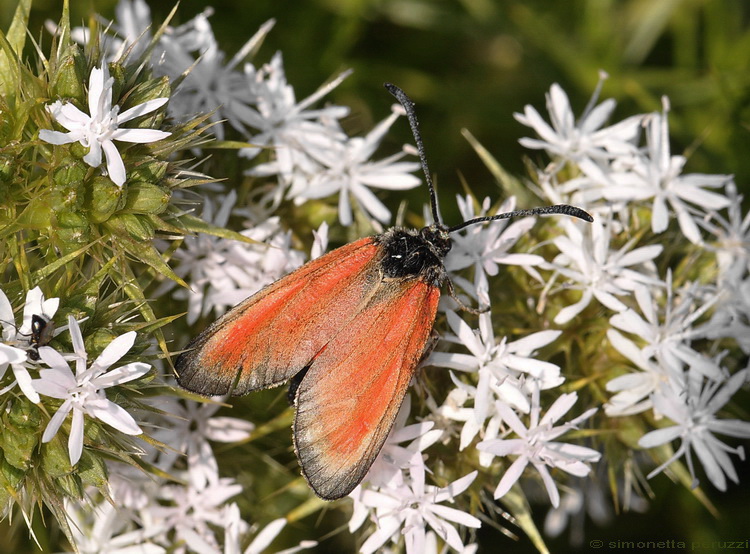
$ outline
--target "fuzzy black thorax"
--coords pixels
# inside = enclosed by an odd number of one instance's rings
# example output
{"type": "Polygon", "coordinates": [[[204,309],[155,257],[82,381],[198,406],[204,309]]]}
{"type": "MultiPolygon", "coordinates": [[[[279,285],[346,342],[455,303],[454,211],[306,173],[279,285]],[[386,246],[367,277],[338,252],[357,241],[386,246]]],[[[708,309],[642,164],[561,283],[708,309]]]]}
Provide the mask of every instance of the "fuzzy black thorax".
{"type": "Polygon", "coordinates": [[[451,241],[447,228],[441,225],[431,225],[418,231],[410,229],[398,228],[391,228],[383,234],[377,237],[377,241],[382,247],[384,252],[381,264],[385,278],[401,278],[420,277],[429,283],[439,287],[445,279],[445,270],[443,264],[444,257],[451,250],[451,241]]]}

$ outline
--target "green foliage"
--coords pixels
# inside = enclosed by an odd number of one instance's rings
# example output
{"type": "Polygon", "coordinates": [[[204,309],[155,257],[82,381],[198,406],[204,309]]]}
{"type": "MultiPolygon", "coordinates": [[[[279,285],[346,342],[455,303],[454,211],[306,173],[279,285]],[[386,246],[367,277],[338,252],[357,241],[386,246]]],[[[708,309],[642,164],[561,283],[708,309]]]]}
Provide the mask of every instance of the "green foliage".
{"type": "MultiPolygon", "coordinates": [[[[134,144],[121,150],[126,167],[134,168],[122,188],[81,160],[88,150],[77,143],[54,145],[38,139],[39,130],[58,128],[46,106],[58,99],[88,112],[88,74],[103,63],[94,44],[83,49],[71,42],[67,3],[57,32],[48,48],[33,44],[34,64],[24,60],[25,30],[29,3],[22,3],[7,35],[0,34],[0,196],[0,272],[3,290],[14,305],[22,304],[27,291],[39,285],[47,298],[61,298],[57,324],[62,325],[70,315],[87,322],[83,328],[86,351],[93,360],[117,336],[131,330],[140,330],[138,341],[129,355],[135,359],[155,340],[168,353],[161,328],[176,316],[160,318],[154,313],[145,289],[161,279],[172,279],[183,285],[153,242],[167,233],[173,241],[198,230],[195,218],[176,206],[171,191],[210,181],[206,176],[181,171],[186,157],[179,154],[205,142],[205,118],[198,117],[186,124],[166,126],[162,109],[134,121],[135,126],[168,129],[172,136],[160,143],[134,144]]],[[[101,452],[136,466],[132,442],[93,419],[86,421],[83,442],[99,451],[85,449],[78,463],[71,465],[67,443],[70,426],[67,421],[51,441],[42,444],[42,432],[62,401],[47,398],[37,406],[20,394],[4,394],[1,402],[2,428],[0,435],[0,511],[6,517],[16,502],[29,522],[38,504],[51,510],[70,539],[64,503],[66,498],[82,499],[86,486],[93,486],[108,498],[108,474],[101,452]]],[[[154,77],[140,59],[112,63],[109,68],[115,80],[113,104],[120,104],[123,110],[153,99],[169,97],[172,90],[166,77],[154,77]]],[[[148,409],[136,399],[149,388],[149,376],[116,388],[119,405],[148,409]]],[[[202,222],[200,229],[232,235],[202,222]]]]}

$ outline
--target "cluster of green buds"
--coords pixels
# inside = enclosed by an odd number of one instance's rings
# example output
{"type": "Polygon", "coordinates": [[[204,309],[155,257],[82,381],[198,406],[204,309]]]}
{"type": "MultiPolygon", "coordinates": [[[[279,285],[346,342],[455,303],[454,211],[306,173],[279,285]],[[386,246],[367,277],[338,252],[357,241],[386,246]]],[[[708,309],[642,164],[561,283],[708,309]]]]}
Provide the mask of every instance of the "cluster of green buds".
{"type": "MultiPolygon", "coordinates": [[[[60,299],[48,329],[69,330],[43,339],[61,352],[75,352],[77,384],[85,391],[83,374],[102,375],[106,367],[85,367],[125,333],[131,346],[118,346],[131,366],[138,363],[137,380],[121,379],[108,393],[108,399],[128,409],[153,410],[142,400],[149,395],[174,393],[171,388],[154,380],[154,371],[146,373],[140,360],[155,361],[169,352],[161,328],[179,316],[159,317],[147,299],[146,288],[166,279],[187,287],[169,265],[169,255],[159,250],[154,239],[166,238],[178,245],[184,236],[203,232],[250,241],[244,236],[211,226],[180,205],[175,191],[212,180],[186,168],[191,150],[206,143],[207,116],[176,124],[166,118],[166,108],[173,85],[166,76],[154,76],[150,64],[144,62],[150,50],[131,60],[128,51],[115,61],[103,60],[96,30],[85,49],[71,40],[67,2],[47,56],[41,46],[27,44],[28,2],[21,2],[7,35],[0,33],[0,272],[4,302],[8,307],[3,322],[3,342],[30,356],[41,343],[38,336],[16,332],[12,306],[18,309],[27,293],[38,286],[46,297],[60,299]],[[82,321],[78,345],[72,328],[82,321]],[[24,61],[30,51],[35,61],[24,61]],[[17,338],[7,339],[7,328],[17,338]]],[[[69,418],[70,404],[55,396],[24,395],[15,385],[9,365],[0,360],[3,393],[0,397],[0,516],[7,516],[14,502],[20,504],[27,520],[39,503],[49,507],[66,530],[65,498],[83,498],[86,486],[94,486],[108,497],[106,458],[138,466],[135,443],[104,419],[86,418],[80,439],[88,445],[75,460],[65,439],[76,434],[76,414],[69,418]]],[[[18,370],[31,379],[51,370],[25,357],[17,361],[18,370]]]]}

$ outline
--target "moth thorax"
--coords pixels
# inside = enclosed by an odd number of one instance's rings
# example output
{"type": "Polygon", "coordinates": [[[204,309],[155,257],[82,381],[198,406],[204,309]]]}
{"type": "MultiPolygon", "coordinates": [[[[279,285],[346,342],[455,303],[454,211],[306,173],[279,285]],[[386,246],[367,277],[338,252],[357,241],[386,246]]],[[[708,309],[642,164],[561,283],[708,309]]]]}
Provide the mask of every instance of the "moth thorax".
{"type": "Polygon", "coordinates": [[[380,239],[384,252],[382,263],[383,274],[388,278],[398,278],[421,277],[430,282],[439,282],[444,273],[443,258],[450,246],[446,247],[443,240],[437,239],[437,244],[432,242],[438,236],[434,233],[424,233],[424,229],[419,232],[412,230],[395,228],[386,232],[380,239]]]}

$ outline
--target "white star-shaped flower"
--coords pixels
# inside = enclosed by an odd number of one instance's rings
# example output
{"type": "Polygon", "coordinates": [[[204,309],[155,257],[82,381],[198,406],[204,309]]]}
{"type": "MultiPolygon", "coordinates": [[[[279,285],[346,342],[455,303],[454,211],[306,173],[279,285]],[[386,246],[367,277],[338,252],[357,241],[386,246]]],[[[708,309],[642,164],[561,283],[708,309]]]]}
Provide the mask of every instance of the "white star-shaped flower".
{"type": "Polygon", "coordinates": [[[609,160],[618,154],[635,151],[635,141],[642,116],[635,116],[609,127],[603,126],[614,110],[616,104],[613,99],[608,99],[595,107],[606,74],[601,72],[599,83],[582,116],[576,121],[568,97],[562,88],[556,83],[552,85],[547,96],[547,107],[550,117],[551,127],[540,115],[535,108],[527,104],[523,114],[514,114],[515,118],[521,123],[534,129],[542,139],[523,138],[519,142],[525,147],[535,149],[544,149],[551,155],[573,162],[589,177],[600,182],[607,182],[606,169],[609,160]]]}
{"type": "Polygon", "coordinates": [[[680,155],[671,155],[669,140],[668,115],[669,107],[668,98],[663,97],[663,113],[653,113],[644,122],[647,143],[644,151],[632,156],[622,156],[614,162],[609,177],[611,185],[602,187],[599,192],[606,200],[634,202],[652,199],[652,232],[661,233],[667,229],[670,217],[670,209],[677,218],[681,231],[693,244],[700,244],[702,240],[697,221],[703,218],[706,211],[723,209],[731,203],[725,195],[707,190],[720,188],[732,180],[730,175],[681,174],[688,159],[680,155]]]}
{"type": "MultiPolygon", "coordinates": [[[[138,59],[148,46],[151,41],[151,32],[152,22],[150,9],[144,0],[120,0],[115,8],[115,21],[110,21],[98,16],[98,20],[102,30],[99,34],[99,47],[105,58],[112,62],[119,60],[127,51],[131,60],[138,59]]],[[[70,36],[73,41],[83,47],[90,43],[90,29],[86,27],[73,27],[70,31],[70,36]]],[[[46,20],[45,26],[49,32],[56,36],[61,36],[61,28],[51,20],[46,20]]],[[[161,49],[156,47],[152,57],[157,60],[161,53],[161,49]]]]}
{"type": "Polygon", "coordinates": [[[699,283],[687,283],[677,294],[673,294],[671,272],[667,272],[667,293],[663,305],[654,298],[649,288],[644,286],[637,287],[634,294],[642,315],[630,308],[612,316],[609,323],[615,328],[638,337],[646,344],[640,348],[645,359],[654,359],[661,368],[660,373],[676,376],[681,375],[685,366],[689,365],[711,379],[719,380],[723,377],[716,371],[716,364],[700,352],[692,347],[691,343],[706,336],[706,326],[696,328],[696,324],[717,301],[719,296],[713,295],[706,298],[701,294],[699,283]]]}
{"type": "Polygon", "coordinates": [[[714,437],[716,433],[739,438],[750,438],[750,422],[735,419],[731,420],[719,419],[715,415],[750,378],[750,369],[743,369],[724,382],[718,382],[706,379],[697,372],[690,371],[686,394],[671,387],[664,387],[654,395],[654,410],[674,421],[675,425],[654,430],[641,437],[639,445],[645,448],[652,448],[679,438],[681,443],[675,454],[648,475],[648,479],[659,473],[667,466],[684,455],[686,456],[688,468],[694,480],[694,487],[698,484],[695,474],[690,450],[695,451],[710,481],[722,492],[727,489],[726,476],[738,484],[739,478],[729,456],[730,452],[744,459],[744,451],[741,446],[733,448],[714,437]]]}
{"type": "Polygon", "coordinates": [[[180,402],[175,399],[161,399],[159,407],[171,415],[150,435],[155,439],[167,445],[166,449],[156,453],[155,465],[165,472],[172,471],[177,461],[186,457],[191,485],[198,487],[205,487],[207,483],[218,479],[218,462],[208,441],[231,443],[246,439],[254,428],[253,424],[248,421],[231,417],[218,417],[214,415],[221,407],[221,397],[216,397],[214,402],[200,403],[188,400],[180,402]]]}
{"type": "Polygon", "coordinates": [[[448,323],[455,336],[445,336],[444,340],[461,344],[469,350],[469,354],[453,352],[433,352],[428,360],[431,365],[479,374],[475,399],[475,420],[480,423],[490,416],[495,397],[526,413],[529,409],[528,390],[524,385],[525,381],[534,380],[542,390],[556,387],[565,380],[560,376],[560,367],[554,364],[533,358],[535,351],[551,343],[560,335],[561,331],[555,330],[540,331],[514,341],[508,341],[506,337],[497,339],[494,333],[491,314],[487,312],[479,315],[479,329],[474,330],[453,311],[449,311],[447,315],[448,323]]]}
{"type": "MultiPolygon", "coordinates": [[[[474,284],[471,288],[461,276],[452,275],[451,279],[475,297],[480,289],[489,290],[488,276],[496,276],[499,271],[499,264],[524,266],[526,267],[539,265],[545,261],[541,256],[525,253],[512,253],[508,252],[520,238],[527,234],[536,223],[536,218],[528,217],[511,222],[499,221],[486,224],[469,226],[457,233],[451,234],[452,247],[445,260],[445,267],[451,273],[474,265],[474,284]]],[[[484,199],[479,213],[475,213],[471,197],[463,198],[459,196],[457,200],[461,214],[466,221],[479,217],[504,213],[515,209],[515,197],[510,198],[499,207],[495,214],[489,214],[490,198],[484,199]]]]}
{"type": "MultiPolygon", "coordinates": [[[[252,530],[256,532],[249,545],[242,551],[242,545],[247,541],[248,526],[240,517],[240,510],[235,502],[224,507],[225,530],[223,554],[261,554],[268,551],[271,544],[284,528],[288,522],[284,517],[272,521],[262,528],[258,530],[256,525],[252,530]]],[[[315,541],[303,540],[298,546],[278,551],[277,554],[293,554],[302,550],[314,548],[319,544],[315,541]]]]}
{"type": "Polygon", "coordinates": [[[423,464],[415,464],[410,467],[410,481],[396,488],[385,488],[378,491],[364,490],[359,499],[364,505],[375,509],[377,528],[365,541],[360,550],[361,554],[369,554],[379,550],[389,539],[404,535],[407,554],[420,554],[424,552],[428,526],[452,548],[460,552],[465,548],[458,532],[452,523],[456,523],[478,529],[482,523],[477,518],[458,509],[442,505],[443,502],[450,501],[469,487],[479,472],[474,471],[442,488],[425,484],[425,468],[423,464]]]}
{"type": "Polygon", "coordinates": [[[169,105],[169,113],[179,120],[188,120],[200,113],[209,113],[213,124],[210,130],[220,141],[225,138],[224,120],[240,132],[246,132],[245,121],[252,111],[255,100],[244,73],[236,69],[248,55],[257,49],[274,25],[275,20],[269,20],[251,37],[229,61],[225,61],[226,55],[219,47],[206,13],[197,15],[189,24],[181,26],[162,36],[159,45],[165,51],[157,66],[157,72],[167,74],[172,80],[181,79],[169,105]]]}
{"type": "MultiPolygon", "coordinates": [[[[213,311],[219,315],[285,274],[302,265],[304,261],[304,254],[291,246],[291,232],[285,232],[281,229],[278,217],[274,216],[251,228],[243,230],[242,234],[261,243],[269,245],[243,243],[236,240],[201,234],[184,238],[184,247],[175,252],[174,257],[179,263],[174,271],[191,285],[191,290],[176,289],[174,293],[175,298],[188,298],[188,313],[187,320],[190,324],[213,311]]],[[[232,190],[215,203],[209,198],[204,199],[203,219],[219,227],[226,227],[236,201],[236,191],[232,190]]],[[[157,296],[175,288],[175,283],[170,281],[163,284],[156,292],[157,296]]]]}
{"type": "Polygon", "coordinates": [[[408,394],[399,411],[394,425],[381,451],[362,482],[349,495],[353,502],[352,516],[349,521],[349,529],[352,533],[361,527],[371,512],[371,507],[362,502],[368,491],[403,487],[408,479],[407,470],[416,465],[424,466],[424,458],[423,451],[437,441],[444,432],[439,429],[433,429],[434,422],[425,421],[404,426],[411,411],[411,399],[408,394]]]}
{"type": "Polygon", "coordinates": [[[560,499],[559,492],[549,472],[549,467],[556,467],[570,474],[580,477],[588,475],[591,469],[588,463],[598,461],[601,456],[600,452],[587,447],[559,442],[552,440],[572,429],[595,413],[597,409],[593,408],[567,423],[557,426],[552,425],[570,410],[577,400],[577,392],[560,395],[540,420],[539,389],[535,388],[532,395],[532,405],[528,427],[523,424],[516,413],[506,404],[498,401],[496,408],[505,422],[519,438],[509,439],[496,439],[479,442],[477,449],[488,452],[498,456],[518,455],[518,456],[502,477],[494,493],[496,499],[505,495],[520,477],[528,464],[532,464],[539,472],[553,506],[558,507],[560,499]]]}
{"type": "Polygon", "coordinates": [[[150,100],[131,108],[120,114],[118,105],[112,106],[113,85],[114,79],[109,76],[107,64],[103,64],[101,68],[93,68],[89,77],[88,98],[89,115],[83,112],[70,102],[56,101],[46,107],[54,119],[61,125],[67,129],[67,133],[45,129],[39,131],[39,139],[57,145],[78,142],[90,150],[82,159],[92,167],[99,167],[102,162],[102,150],[106,159],[107,171],[111,180],[118,186],[122,186],[126,179],[126,169],[122,158],[113,141],[119,141],[133,143],[149,143],[166,138],[172,133],[153,129],[132,129],[122,128],[121,124],[156,110],[168,102],[168,98],[161,98],[150,100]]]}
{"type": "Polygon", "coordinates": [[[726,187],[726,196],[730,203],[727,209],[727,217],[715,212],[712,219],[698,222],[715,237],[714,242],[705,244],[706,249],[715,252],[719,273],[718,282],[725,285],[728,281],[732,284],[739,282],[750,270],[750,212],[742,214],[743,196],[738,191],[735,183],[731,180],[726,187]]]}
{"type": "Polygon", "coordinates": [[[642,412],[653,407],[652,394],[662,383],[667,381],[670,377],[669,371],[647,357],[637,345],[614,329],[608,329],[607,337],[614,348],[633,363],[639,371],[634,371],[620,375],[608,381],[605,388],[608,392],[615,393],[605,405],[605,413],[609,416],[624,416],[642,412]]]}
{"type": "MultiPolygon", "coordinates": [[[[164,484],[158,492],[158,501],[147,507],[147,517],[151,523],[162,526],[165,530],[163,541],[171,546],[182,544],[175,552],[187,552],[183,545],[190,544],[190,551],[199,552],[219,552],[217,539],[211,527],[223,527],[226,523],[225,506],[228,500],[242,492],[242,486],[230,478],[221,478],[217,478],[206,482],[201,486],[188,481],[187,485],[175,484],[164,484]]],[[[178,473],[177,477],[185,477],[178,473]]]]}
{"type": "Polygon", "coordinates": [[[165,529],[155,524],[137,528],[135,515],[130,511],[105,500],[92,505],[90,502],[79,502],[65,498],[65,512],[70,524],[70,531],[74,540],[75,552],[82,554],[106,553],[111,554],[165,554],[167,550],[153,541],[165,529]]]}
{"type": "Polygon", "coordinates": [[[40,369],[40,378],[32,381],[32,385],[39,394],[64,400],[62,404],[50,420],[42,436],[42,442],[49,442],[56,434],[68,414],[72,412],[71,428],[68,443],[70,463],[74,465],[80,458],[83,446],[84,415],[94,417],[126,434],[137,435],[143,432],[132,416],[123,408],[107,399],[104,389],[131,381],[145,375],[152,368],[148,364],[136,362],[110,369],[133,345],[137,333],[132,331],[115,338],[87,369],[87,356],[78,322],[69,315],[69,327],[74,348],[76,371],[75,376],[63,356],[48,346],[39,348],[40,358],[50,369],[40,369]]]}
{"type": "Polygon", "coordinates": [[[342,82],[351,72],[345,72],[298,103],[293,87],[287,82],[281,53],[276,53],[270,62],[257,69],[249,62],[244,68],[249,89],[248,94],[253,100],[253,106],[240,115],[243,124],[258,131],[247,139],[254,147],[240,150],[240,155],[252,159],[262,152],[264,147],[272,147],[275,157],[271,162],[259,164],[247,172],[251,175],[265,176],[279,174],[283,185],[277,192],[282,193],[284,188],[295,180],[296,172],[301,171],[303,176],[314,173],[318,167],[307,151],[308,146],[317,145],[324,147],[332,141],[345,140],[346,136],[338,124],[338,120],[349,114],[348,107],[332,105],[319,109],[309,109],[317,102],[342,82]]]}
{"type": "Polygon", "coordinates": [[[746,355],[750,352],[750,211],[743,216],[742,209],[743,196],[738,194],[735,183],[731,182],[726,187],[727,197],[731,202],[727,209],[726,217],[719,213],[713,213],[713,219],[700,222],[701,226],[709,231],[716,239],[706,243],[705,248],[715,253],[718,272],[716,280],[719,298],[710,321],[702,326],[703,333],[707,338],[714,339],[733,337],[746,355]]]}
{"type": "Polygon", "coordinates": [[[420,168],[418,163],[399,161],[405,154],[403,151],[378,161],[370,161],[386,133],[400,114],[394,111],[390,116],[381,122],[364,137],[345,138],[344,140],[331,140],[321,146],[313,145],[306,149],[308,154],[320,165],[320,169],[311,175],[306,186],[301,190],[290,189],[288,196],[294,198],[296,203],[300,204],[309,199],[326,197],[338,193],[339,220],[345,227],[353,222],[350,194],[365,214],[383,223],[388,223],[392,214],[370,189],[405,190],[418,186],[421,180],[410,173],[420,168]]]}
{"type": "Polygon", "coordinates": [[[634,290],[640,284],[658,286],[661,282],[655,275],[652,262],[663,250],[663,245],[650,245],[634,248],[636,240],[631,240],[617,250],[610,249],[610,240],[612,233],[612,223],[605,225],[598,219],[584,229],[569,220],[561,222],[567,233],[552,240],[561,253],[553,260],[551,267],[571,281],[570,287],[580,289],[582,293],[581,300],[560,310],[553,322],[559,325],[567,323],[587,307],[593,298],[597,300],[612,311],[621,312],[628,307],[617,298],[634,290]]]}

